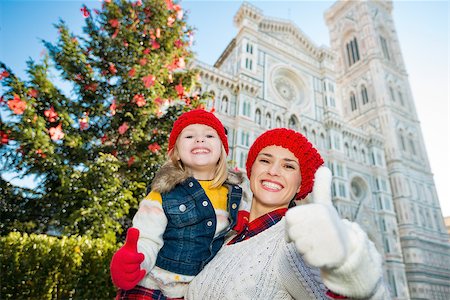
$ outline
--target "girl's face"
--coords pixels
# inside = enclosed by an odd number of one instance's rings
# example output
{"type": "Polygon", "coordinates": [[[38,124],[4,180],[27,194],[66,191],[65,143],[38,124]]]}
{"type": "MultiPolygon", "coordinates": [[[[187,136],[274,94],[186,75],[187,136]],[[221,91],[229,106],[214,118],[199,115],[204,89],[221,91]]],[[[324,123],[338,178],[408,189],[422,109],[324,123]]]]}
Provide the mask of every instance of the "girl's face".
{"type": "Polygon", "coordinates": [[[185,167],[189,168],[196,179],[203,180],[208,180],[212,179],[218,162],[221,155],[222,147],[222,143],[216,131],[211,127],[201,124],[193,124],[184,128],[180,134],[176,143],[176,145],[179,157],[185,167]]]}
{"type": "Polygon", "coordinates": [[[300,166],[298,160],[292,152],[285,148],[278,146],[269,146],[262,149],[256,158],[251,170],[250,186],[253,194],[252,210],[255,208],[259,216],[279,208],[287,208],[290,202],[300,190],[301,181],[300,166]]]}

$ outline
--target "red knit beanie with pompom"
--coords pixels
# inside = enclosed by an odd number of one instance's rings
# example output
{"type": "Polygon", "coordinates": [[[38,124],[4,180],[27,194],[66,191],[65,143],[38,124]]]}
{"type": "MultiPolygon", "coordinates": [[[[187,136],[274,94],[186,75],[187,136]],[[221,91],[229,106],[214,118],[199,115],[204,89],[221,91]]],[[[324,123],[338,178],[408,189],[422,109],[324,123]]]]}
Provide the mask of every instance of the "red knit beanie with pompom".
{"type": "Polygon", "coordinates": [[[172,130],[169,137],[168,151],[170,151],[174,148],[177,138],[184,128],[190,125],[195,124],[201,124],[206,125],[213,128],[217,132],[220,139],[221,140],[227,154],[229,153],[228,142],[224,126],[216,116],[212,113],[202,109],[196,109],[184,113],[174,122],[172,130]]]}
{"type": "Polygon", "coordinates": [[[275,128],[277,129],[268,130],[257,138],[249,150],[246,166],[247,175],[249,179],[251,175],[251,169],[253,164],[261,150],[269,146],[279,146],[287,149],[293,153],[298,160],[300,165],[301,181],[301,189],[294,199],[302,199],[308,195],[312,191],[315,172],[324,162],[321,156],[309,141],[301,134],[293,130],[285,128],[275,128]]]}

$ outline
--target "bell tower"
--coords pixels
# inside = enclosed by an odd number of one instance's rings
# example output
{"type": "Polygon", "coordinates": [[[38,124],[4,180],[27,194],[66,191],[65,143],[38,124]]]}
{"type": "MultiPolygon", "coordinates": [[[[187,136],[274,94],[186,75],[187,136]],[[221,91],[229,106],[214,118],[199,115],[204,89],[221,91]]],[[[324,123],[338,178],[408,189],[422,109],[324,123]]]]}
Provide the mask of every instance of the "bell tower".
{"type": "Polygon", "coordinates": [[[386,224],[378,224],[386,237],[393,236],[384,240],[384,252],[387,272],[386,277],[392,288],[392,294],[395,299],[443,299],[450,294],[450,246],[442,215],[412,94],[406,69],[392,16],[393,5],[391,1],[368,0],[364,1],[338,1],[324,14],[330,33],[330,46],[336,58],[335,63],[337,93],[345,122],[366,132],[378,132],[383,135],[385,159],[395,211],[394,215],[387,213],[381,218],[382,222],[395,222],[399,232],[393,232],[388,228],[382,228],[386,224]],[[392,250],[393,238],[399,239],[401,247],[400,256],[392,250]]]}

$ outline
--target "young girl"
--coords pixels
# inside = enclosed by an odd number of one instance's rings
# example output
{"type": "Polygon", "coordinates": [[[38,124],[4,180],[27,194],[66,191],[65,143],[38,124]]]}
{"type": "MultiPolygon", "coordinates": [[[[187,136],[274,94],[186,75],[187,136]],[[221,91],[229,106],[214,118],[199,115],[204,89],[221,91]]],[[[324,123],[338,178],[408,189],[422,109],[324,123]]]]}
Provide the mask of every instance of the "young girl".
{"type": "Polygon", "coordinates": [[[141,203],[133,221],[133,228],[128,231],[126,244],[114,254],[111,264],[111,273],[114,284],[120,288],[117,299],[135,299],[139,294],[139,299],[166,299],[183,297],[188,284],[216,254],[223,244],[225,234],[235,225],[242,192],[234,177],[234,184],[229,182],[226,164],[226,157],[229,151],[226,133],[222,124],[212,113],[198,109],[182,114],[175,122],[169,138],[168,152],[169,160],[156,174],[151,186],[152,190],[141,203]]]}

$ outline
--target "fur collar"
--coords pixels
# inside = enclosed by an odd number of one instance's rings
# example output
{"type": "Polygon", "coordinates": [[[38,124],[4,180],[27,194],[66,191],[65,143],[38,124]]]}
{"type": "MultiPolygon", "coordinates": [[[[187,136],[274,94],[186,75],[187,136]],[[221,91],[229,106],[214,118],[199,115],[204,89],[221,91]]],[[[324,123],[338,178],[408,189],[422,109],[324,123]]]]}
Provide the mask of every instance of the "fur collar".
{"type": "MultiPolygon", "coordinates": [[[[165,193],[170,191],[178,184],[184,181],[191,176],[190,174],[181,170],[174,166],[172,162],[168,161],[157,171],[151,185],[152,192],[153,191],[161,193],[165,193]]],[[[244,179],[242,171],[228,170],[228,171],[228,177],[226,183],[238,185],[242,184],[244,179]]]]}

